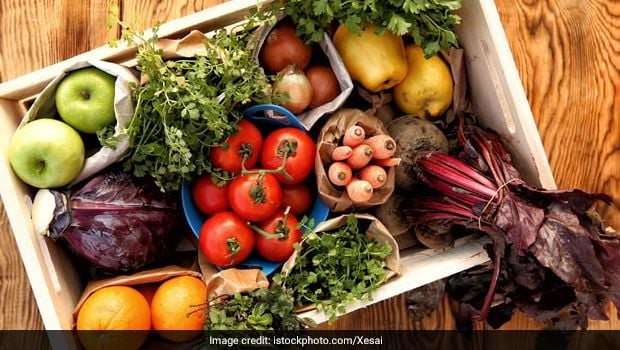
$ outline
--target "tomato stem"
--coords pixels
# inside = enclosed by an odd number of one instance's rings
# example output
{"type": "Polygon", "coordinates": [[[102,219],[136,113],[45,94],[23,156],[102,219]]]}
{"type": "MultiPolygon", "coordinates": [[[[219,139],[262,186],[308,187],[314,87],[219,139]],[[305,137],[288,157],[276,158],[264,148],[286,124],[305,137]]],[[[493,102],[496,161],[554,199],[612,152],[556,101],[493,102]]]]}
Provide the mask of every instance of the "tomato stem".
{"type": "Polygon", "coordinates": [[[291,229],[287,227],[286,224],[290,210],[290,206],[287,206],[284,212],[284,218],[278,221],[278,224],[274,233],[271,233],[263,229],[256,225],[249,222],[247,223],[249,227],[266,238],[269,239],[282,239],[280,240],[288,239],[288,235],[291,229]]]}
{"type": "Polygon", "coordinates": [[[250,189],[249,194],[253,201],[254,205],[259,205],[266,202],[267,196],[263,183],[264,177],[264,173],[259,172],[259,174],[257,178],[256,184],[250,189]]]}
{"type": "Polygon", "coordinates": [[[248,221],[248,226],[253,230],[264,237],[268,239],[284,239],[286,238],[284,234],[285,233],[279,232],[281,233],[271,233],[265,230],[264,230],[258,226],[249,222],[248,221]]]}
{"type": "Polygon", "coordinates": [[[278,168],[274,169],[246,170],[245,166],[245,162],[246,158],[244,157],[242,161],[242,175],[255,174],[280,174],[284,176],[288,181],[293,181],[294,179],[285,169],[288,157],[296,155],[296,143],[292,142],[288,140],[284,140],[282,143],[283,145],[278,148],[278,157],[282,158],[282,163],[278,168]]]}
{"type": "Polygon", "coordinates": [[[227,248],[230,253],[226,256],[230,259],[230,265],[234,265],[235,259],[237,255],[241,250],[241,245],[237,239],[233,237],[226,239],[227,248]]]}

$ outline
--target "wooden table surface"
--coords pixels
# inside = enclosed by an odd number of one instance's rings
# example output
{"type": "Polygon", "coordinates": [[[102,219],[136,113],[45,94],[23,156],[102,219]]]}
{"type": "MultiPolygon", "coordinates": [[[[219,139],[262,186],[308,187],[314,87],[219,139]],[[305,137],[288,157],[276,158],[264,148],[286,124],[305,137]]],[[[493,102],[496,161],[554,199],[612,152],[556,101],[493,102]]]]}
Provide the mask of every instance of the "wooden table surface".
{"type": "MultiPolygon", "coordinates": [[[[620,2],[616,0],[495,0],[524,86],[558,186],[562,188],[577,187],[587,191],[605,192],[613,196],[614,206],[599,208],[608,224],[620,229],[620,2]]],[[[118,27],[107,28],[107,10],[111,3],[119,7],[121,17],[126,21],[145,27],[207,8],[222,1],[214,0],[101,0],[77,1],[1,0],[0,5],[0,83],[105,44],[118,35],[118,27]]],[[[0,204],[0,321],[0,329],[42,329],[43,325],[2,204],[0,204]]],[[[346,329],[450,329],[455,325],[446,299],[439,309],[421,322],[411,322],[406,313],[405,296],[402,295],[339,319],[331,328],[346,329]]],[[[536,329],[542,326],[521,315],[516,315],[504,329],[536,329]]],[[[590,322],[591,329],[620,329],[615,310],[610,306],[611,321],[590,322]]],[[[485,328],[485,324],[477,324],[476,328],[485,328]]]]}

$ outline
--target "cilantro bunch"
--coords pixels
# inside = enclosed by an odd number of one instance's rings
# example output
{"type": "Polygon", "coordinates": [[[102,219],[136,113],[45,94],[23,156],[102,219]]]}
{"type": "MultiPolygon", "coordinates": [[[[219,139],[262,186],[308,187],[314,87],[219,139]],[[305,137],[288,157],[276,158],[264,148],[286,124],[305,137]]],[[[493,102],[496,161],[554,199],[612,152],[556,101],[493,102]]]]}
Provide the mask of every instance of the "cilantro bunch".
{"type": "Polygon", "coordinates": [[[273,277],[275,282],[290,290],[297,306],[302,306],[315,303],[318,311],[323,311],[329,316],[330,322],[335,321],[338,314],[344,313],[346,305],[356,300],[370,300],[372,292],[387,280],[387,274],[385,270],[385,259],[391,254],[391,246],[367,238],[356,217],[351,213],[347,219],[347,224],[336,230],[318,233],[308,230],[302,244],[297,244],[296,248],[298,256],[292,269],[287,275],[277,275],[273,277]]]}
{"type": "Polygon", "coordinates": [[[134,87],[133,96],[136,106],[134,116],[126,131],[133,142],[124,159],[124,169],[138,177],[151,176],[163,191],[178,189],[182,179],[189,179],[212,167],[208,160],[210,148],[221,145],[236,129],[244,108],[251,103],[270,103],[268,78],[251,56],[250,42],[252,30],[258,24],[253,20],[249,20],[242,29],[229,32],[221,28],[210,40],[205,41],[206,55],[188,59],[165,60],[156,44],[156,37],[142,41],[137,54],[137,69],[148,78],[146,83],[134,87]]]}
{"type": "Polygon", "coordinates": [[[355,33],[360,33],[361,28],[370,24],[375,24],[380,32],[386,30],[398,35],[410,34],[416,44],[424,48],[424,52],[428,56],[435,54],[441,49],[458,45],[458,39],[453,30],[455,25],[460,23],[460,17],[455,13],[461,6],[461,0],[289,0],[278,0],[271,9],[275,12],[279,9],[283,9],[286,14],[291,17],[297,28],[297,34],[309,42],[317,42],[321,40],[325,32],[329,32],[330,25],[334,22],[346,25],[349,30],[355,33]]]}
{"type": "Polygon", "coordinates": [[[217,302],[212,304],[209,309],[205,325],[205,330],[301,330],[304,324],[294,316],[293,311],[294,306],[292,298],[287,293],[276,286],[270,289],[260,288],[248,293],[237,293],[232,296],[225,296],[217,302]]]}

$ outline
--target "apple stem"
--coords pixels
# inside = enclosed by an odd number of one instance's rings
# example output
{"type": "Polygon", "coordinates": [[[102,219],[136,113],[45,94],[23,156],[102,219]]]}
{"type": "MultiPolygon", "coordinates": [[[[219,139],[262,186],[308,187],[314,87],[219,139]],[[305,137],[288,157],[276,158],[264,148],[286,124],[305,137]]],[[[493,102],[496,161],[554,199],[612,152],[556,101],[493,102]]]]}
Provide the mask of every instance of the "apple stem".
{"type": "Polygon", "coordinates": [[[80,95],[85,99],[90,99],[90,95],[91,96],[89,91],[87,90],[82,90],[81,92],[80,90],[80,95]]]}

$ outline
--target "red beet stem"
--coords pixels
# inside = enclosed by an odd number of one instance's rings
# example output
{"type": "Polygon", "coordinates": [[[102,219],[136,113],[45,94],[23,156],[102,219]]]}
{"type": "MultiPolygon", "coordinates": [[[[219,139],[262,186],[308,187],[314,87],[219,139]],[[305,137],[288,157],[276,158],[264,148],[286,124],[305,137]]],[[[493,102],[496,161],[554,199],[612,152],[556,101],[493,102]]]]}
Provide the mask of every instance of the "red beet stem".
{"type": "Polygon", "coordinates": [[[454,169],[458,171],[472,180],[477,182],[495,191],[497,190],[497,185],[483,175],[476,169],[464,162],[459,159],[443,153],[435,152],[428,155],[427,158],[435,159],[439,162],[449,166],[454,169]]]}
{"type": "Polygon", "coordinates": [[[457,187],[456,188],[438,178],[434,176],[426,176],[425,178],[426,182],[437,190],[450,198],[453,198],[458,201],[469,206],[470,207],[480,202],[488,202],[490,198],[483,198],[475,194],[457,187]]]}
{"type": "Polygon", "coordinates": [[[483,184],[480,183],[465,176],[460,172],[445,164],[435,159],[426,157],[418,160],[418,167],[424,172],[432,175],[452,185],[454,185],[486,198],[488,200],[495,197],[497,188],[487,187],[483,184]]]}

